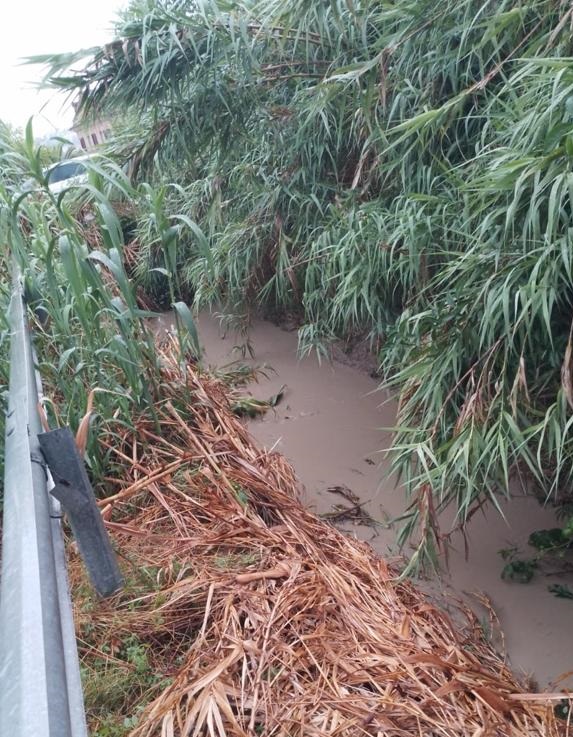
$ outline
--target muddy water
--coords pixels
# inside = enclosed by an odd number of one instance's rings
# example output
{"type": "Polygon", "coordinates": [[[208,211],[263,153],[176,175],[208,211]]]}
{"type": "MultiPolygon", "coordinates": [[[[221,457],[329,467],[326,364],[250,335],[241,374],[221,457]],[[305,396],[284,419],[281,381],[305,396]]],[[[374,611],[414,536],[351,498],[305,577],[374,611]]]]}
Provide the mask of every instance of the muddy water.
{"type": "MultiPolygon", "coordinates": [[[[255,319],[250,332],[250,340],[255,352],[255,363],[271,366],[275,371],[249,390],[255,397],[265,399],[286,385],[285,397],[276,410],[249,424],[251,432],[262,446],[278,450],[291,461],[303,486],[305,502],[318,513],[332,513],[340,503],[349,505],[332,487],[346,487],[359,497],[364,507],[379,524],[375,527],[349,522],[342,523],[346,531],[370,542],[377,552],[385,556],[396,556],[395,530],[386,522],[404,509],[404,497],[388,474],[388,462],[380,450],[390,445],[391,434],[383,429],[395,424],[395,402],[377,390],[377,383],[365,370],[340,363],[319,365],[315,357],[299,361],[297,357],[297,336],[265,321],[255,319]]],[[[557,598],[547,591],[548,583],[573,584],[573,576],[547,578],[539,576],[527,585],[503,581],[499,576],[503,563],[498,551],[517,546],[527,555],[527,538],[533,530],[557,526],[555,518],[550,509],[542,509],[534,499],[518,495],[503,506],[505,520],[493,510],[473,518],[469,526],[470,558],[466,561],[462,537],[454,538],[448,574],[426,585],[446,606],[451,597],[464,599],[487,621],[473,594],[485,594],[497,614],[505,640],[505,648],[514,669],[534,678],[540,688],[573,686],[573,678],[559,681],[560,676],[573,670],[573,600],[557,598]]],[[[199,319],[199,331],[209,364],[221,365],[237,358],[232,351],[238,340],[233,336],[223,337],[216,319],[203,314],[199,319]]],[[[165,318],[162,325],[167,328],[171,320],[165,318]]]]}

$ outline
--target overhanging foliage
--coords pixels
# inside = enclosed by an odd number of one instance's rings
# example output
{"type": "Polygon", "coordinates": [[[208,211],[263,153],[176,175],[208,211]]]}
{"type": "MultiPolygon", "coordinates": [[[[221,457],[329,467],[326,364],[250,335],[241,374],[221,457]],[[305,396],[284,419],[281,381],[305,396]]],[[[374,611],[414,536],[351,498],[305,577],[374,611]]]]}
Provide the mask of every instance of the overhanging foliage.
{"type": "MultiPolygon", "coordinates": [[[[186,223],[187,238],[179,237],[172,260],[179,267],[181,285],[193,290],[198,305],[222,299],[231,311],[256,301],[302,312],[301,347],[321,349],[329,339],[363,331],[383,343],[381,358],[388,383],[400,393],[399,425],[392,455],[413,502],[404,532],[411,534],[418,525],[423,539],[411,565],[430,555],[439,538],[435,513],[453,503],[463,524],[481,502],[509,493],[510,475],[526,473],[548,497],[567,493],[572,471],[571,410],[573,406],[572,326],[573,70],[571,4],[558,1],[361,1],[161,2],[134,2],[117,27],[118,42],[69,57],[47,58],[51,83],[79,95],[82,112],[137,110],[142,122],[131,149],[136,172],[153,165],[164,182],[178,181],[161,203],[168,223],[186,223]]],[[[142,275],[153,248],[141,237],[142,275]]]]}

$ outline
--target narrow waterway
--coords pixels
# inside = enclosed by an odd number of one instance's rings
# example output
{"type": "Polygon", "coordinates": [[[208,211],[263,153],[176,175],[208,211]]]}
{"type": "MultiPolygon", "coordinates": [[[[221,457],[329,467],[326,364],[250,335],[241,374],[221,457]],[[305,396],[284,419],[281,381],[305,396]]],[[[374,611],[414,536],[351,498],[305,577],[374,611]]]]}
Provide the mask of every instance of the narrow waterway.
{"type": "MultiPolygon", "coordinates": [[[[374,528],[357,522],[342,522],[343,529],[368,541],[378,553],[387,557],[397,555],[396,532],[386,521],[402,513],[405,504],[404,496],[388,473],[388,462],[382,450],[390,445],[391,433],[387,429],[395,424],[395,402],[378,390],[378,385],[365,368],[338,362],[319,364],[315,356],[299,360],[297,354],[297,335],[264,320],[254,320],[250,332],[250,342],[256,354],[253,363],[273,368],[258,383],[247,388],[255,398],[266,399],[286,385],[283,402],[260,419],[249,421],[250,431],[263,447],[281,452],[292,464],[303,487],[305,503],[318,513],[332,513],[340,503],[349,504],[334,488],[349,490],[358,497],[372,518],[381,523],[374,528]]],[[[499,550],[517,547],[527,556],[533,552],[527,545],[528,536],[534,530],[554,527],[558,524],[552,511],[541,507],[535,499],[517,493],[510,502],[502,504],[505,520],[493,509],[473,517],[467,531],[471,555],[466,561],[462,536],[454,537],[447,572],[441,578],[424,584],[446,607],[449,600],[461,598],[476,611],[489,632],[488,616],[476,597],[487,596],[499,620],[509,658],[514,669],[532,678],[539,688],[573,686],[573,638],[570,631],[573,618],[573,600],[557,598],[547,590],[550,583],[573,584],[573,575],[547,578],[538,574],[529,584],[506,582],[500,576],[503,565],[499,550]]],[[[203,313],[198,320],[199,332],[208,364],[219,366],[240,358],[232,351],[239,341],[233,334],[224,337],[216,318],[203,313]]],[[[165,316],[161,322],[163,329],[169,329],[171,317],[165,316]]]]}

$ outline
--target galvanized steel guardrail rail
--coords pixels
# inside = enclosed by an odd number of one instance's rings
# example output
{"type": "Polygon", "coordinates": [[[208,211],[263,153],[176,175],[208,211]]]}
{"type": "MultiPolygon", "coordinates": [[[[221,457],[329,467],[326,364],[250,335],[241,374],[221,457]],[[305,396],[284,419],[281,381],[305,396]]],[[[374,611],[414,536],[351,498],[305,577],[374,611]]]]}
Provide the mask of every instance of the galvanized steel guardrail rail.
{"type": "Polygon", "coordinates": [[[41,387],[35,368],[20,277],[16,270],[10,308],[11,344],[9,400],[6,422],[5,469],[2,557],[0,588],[0,737],[87,737],[87,732],[78,657],[66,569],[60,505],[48,491],[49,475],[39,447],[38,434],[42,432],[38,404],[41,387]]]}

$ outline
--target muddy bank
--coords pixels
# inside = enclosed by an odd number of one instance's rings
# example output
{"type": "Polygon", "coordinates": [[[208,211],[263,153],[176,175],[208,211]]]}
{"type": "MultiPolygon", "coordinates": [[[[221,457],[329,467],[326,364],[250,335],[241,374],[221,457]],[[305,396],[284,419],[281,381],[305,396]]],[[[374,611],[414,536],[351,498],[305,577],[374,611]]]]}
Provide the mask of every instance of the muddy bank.
{"type": "MultiPolygon", "coordinates": [[[[349,505],[340,492],[347,489],[359,498],[361,506],[378,524],[374,525],[348,521],[341,524],[347,531],[369,541],[376,550],[385,556],[396,556],[395,531],[387,522],[404,510],[404,498],[388,474],[388,462],[380,450],[390,445],[390,433],[383,427],[393,427],[395,420],[395,403],[378,391],[377,383],[365,370],[339,363],[319,365],[315,357],[298,361],[296,333],[283,330],[268,322],[254,321],[250,334],[256,364],[266,364],[275,370],[249,390],[258,398],[265,398],[287,385],[284,401],[264,418],[250,423],[250,431],[263,447],[277,449],[291,461],[304,488],[306,503],[318,513],[336,513],[339,504],[349,505]]],[[[536,500],[519,495],[503,506],[505,521],[492,509],[485,515],[476,515],[469,526],[470,559],[465,561],[463,538],[454,538],[449,571],[440,582],[430,582],[428,586],[438,597],[465,597],[480,612],[480,606],[471,594],[485,594],[495,610],[505,637],[505,646],[514,668],[532,676],[542,689],[553,683],[563,674],[573,670],[573,641],[570,622],[573,616],[573,601],[555,597],[546,590],[549,583],[573,583],[572,579],[538,577],[526,585],[502,581],[500,574],[503,563],[498,551],[516,546],[527,556],[527,538],[533,530],[556,526],[552,510],[540,508],[536,500]]],[[[238,342],[234,335],[223,338],[217,319],[203,314],[199,320],[199,330],[208,363],[220,365],[237,358],[232,349],[238,342]]],[[[484,628],[489,631],[487,616],[483,611],[484,628]]],[[[162,319],[163,328],[169,326],[170,318],[162,319]]],[[[572,687],[573,678],[564,683],[572,687]]]]}
{"type": "Polygon", "coordinates": [[[218,381],[188,365],[187,391],[183,390],[177,354],[163,354],[163,398],[155,423],[149,415],[137,418],[135,427],[116,428],[105,442],[119,445],[129,462],[116,469],[119,490],[100,503],[111,512],[108,527],[125,563],[128,585],[108,601],[93,597],[77,554],[70,567],[83,669],[90,734],[125,735],[125,717],[137,714],[137,722],[129,721],[129,737],[200,735],[204,737],[397,737],[418,735],[448,737],[564,737],[564,728],[545,697],[528,691],[480,631],[476,617],[460,618],[456,626],[414,583],[397,580],[399,572],[367,545],[315,516],[297,498],[298,482],[282,454],[263,452],[242,421],[233,414],[218,381]]]}

